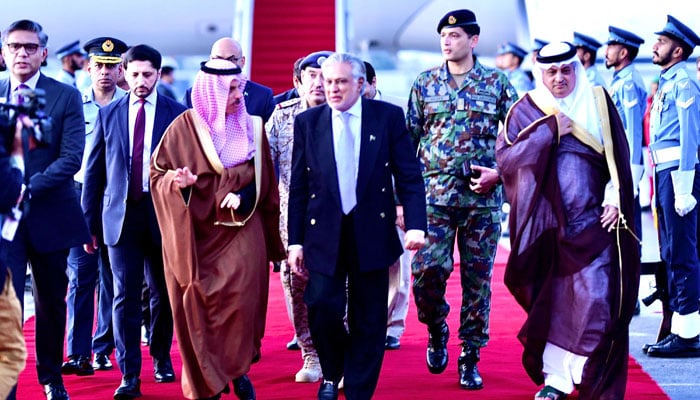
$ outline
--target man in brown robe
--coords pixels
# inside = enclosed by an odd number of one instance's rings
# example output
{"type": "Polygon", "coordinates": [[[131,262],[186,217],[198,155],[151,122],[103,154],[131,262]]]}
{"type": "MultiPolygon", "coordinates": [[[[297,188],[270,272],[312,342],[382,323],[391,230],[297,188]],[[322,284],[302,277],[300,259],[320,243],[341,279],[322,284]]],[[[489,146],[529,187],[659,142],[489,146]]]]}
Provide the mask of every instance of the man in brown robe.
{"type": "Polygon", "coordinates": [[[233,379],[234,391],[240,399],[255,399],[255,393],[247,374],[254,359],[259,358],[260,344],[264,331],[268,293],[269,260],[282,260],[285,255],[279,234],[279,197],[268,143],[259,117],[252,117],[247,114],[243,97],[245,78],[238,67],[226,60],[209,60],[196,77],[192,93],[193,107],[175,120],[166,132],[152,159],[151,173],[153,198],[162,234],[166,281],[173,312],[178,345],[183,360],[182,387],[186,398],[217,399],[228,390],[228,382],[233,379]]]}
{"type": "Polygon", "coordinates": [[[511,250],[505,276],[505,284],[529,315],[518,336],[524,346],[523,363],[533,381],[546,386],[536,394],[535,399],[563,399],[578,385],[579,399],[623,399],[626,385],[628,354],[628,325],[634,309],[638,286],[639,252],[632,224],[632,188],[628,148],[623,127],[610,97],[601,88],[592,88],[571,44],[559,42],[545,46],[537,58],[537,75],[541,83],[511,107],[497,145],[497,160],[511,208],[510,216],[511,250]]]}

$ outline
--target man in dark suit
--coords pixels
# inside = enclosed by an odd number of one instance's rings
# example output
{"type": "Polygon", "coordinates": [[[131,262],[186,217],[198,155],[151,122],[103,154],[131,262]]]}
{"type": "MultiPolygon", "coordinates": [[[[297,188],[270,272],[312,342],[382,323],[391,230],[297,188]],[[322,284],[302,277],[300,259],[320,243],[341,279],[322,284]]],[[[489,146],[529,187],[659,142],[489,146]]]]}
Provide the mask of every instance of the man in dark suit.
{"type": "Polygon", "coordinates": [[[155,149],[168,125],[187,108],[175,101],[157,94],[155,89],[161,65],[161,54],[148,45],[136,45],[125,54],[125,76],[131,89],[130,94],[100,109],[94,129],[95,143],[89,154],[83,190],[82,206],[94,241],[86,249],[92,251],[97,247],[96,238],[101,229],[112,265],[114,285],[113,321],[117,362],[123,375],[122,383],[115,392],[115,400],[130,399],[140,396],[141,351],[140,347],[141,295],[144,272],[151,294],[151,336],[150,353],[154,360],[156,382],[172,382],[175,378],[169,354],[173,335],[173,325],[164,277],[160,234],[150,193],[149,168],[150,153],[155,149]]]}
{"type": "Polygon", "coordinates": [[[298,115],[295,120],[289,204],[289,265],[296,274],[308,274],[309,281],[305,293],[311,334],[319,356],[324,378],[318,393],[318,399],[337,399],[339,381],[344,376],[344,390],[347,399],[370,399],[376,387],[384,352],[387,317],[388,285],[388,269],[403,252],[395,227],[396,213],[392,182],[393,176],[397,194],[405,211],[405,248],[417,249],[423,246],[426,226],[425,195],[419,167],[410,143],[401,109],[390,104],[361,98],[365,78],[365,69],[362,61],[351,55],[334,53],[322,65],[327,104],[312,108],[298,115]],[[347,304],[348,330],[343,324],[347,304]]]}
{"type": "MultiPolygon", "coordinates": [[[[244,98],[247,111],[250,115],[260,116],[265,124],[267,122],[274,110],[275,104],[273,97],[273,93],[270,88],[247,79],[244,91],[244,98]]],[[[242,69],[244,68],[246,59],[242,52],[240,44],[235,40],[229,37],[225,37],[218,40],[213,44],[210,55],[210,59],[224,59],[232,62],[242,69]]],[[[183,102],[188,108],[192,108],[191,97],[191,86],[186,92],[183,102]]]]}
{"type": "MultiPolygon", "coordinates": [[[[6,265],[4,243],[0,242],[0,344],[0,399],[6,399],[16,383],[20,372],[24,369],[27,357],[26,346],[22,329],[22,314],[21,307],[11,280],[11,274],[6,265]]],[[[9,228],[18,224],[15,213],[17,203],[22,200],[22,188],[24,168],[24,163],[21,126],[13,127],[9,118],[4,113],[0,118],[0,227],[4,228],[2,236],[9,241],[13,240],[14,235],[9,228]]]]}
{"type": "Polygon", "coordinates": [[[17,90],[41,89],[45,91],[46,102],[45,111],[52,119],[52,128],[41,141],[32,136],[24,139],[25,169],[24,181],[26,188],[22,208],[23,214],[13,241],[7,244],[8,265],[13,275],[14,288],[22,304],[27,261],[31,262],[35,305],[37,374],[48,399],[69,399],[61,375],[61,367],[66,323],[67,257],[69,248],[89,239],[87,230],[73,186],[73,175],[79,170],[84,144],[84,121],[80,96],[77,90],[45,76],[40,71],[41,64],[46,58],[48,37],[37,22],[21,20],[13,23],[2,32],[2,52],[10,72],[10,77],[0,81],[0,97],[23,101],[17,90]]]}

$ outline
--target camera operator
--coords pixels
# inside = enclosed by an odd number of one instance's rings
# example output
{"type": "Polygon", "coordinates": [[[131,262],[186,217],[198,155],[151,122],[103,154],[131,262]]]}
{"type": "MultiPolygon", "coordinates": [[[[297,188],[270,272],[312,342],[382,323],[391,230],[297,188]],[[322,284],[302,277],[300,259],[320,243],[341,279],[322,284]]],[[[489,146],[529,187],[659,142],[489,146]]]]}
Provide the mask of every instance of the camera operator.
{"type": "Polygon", "coordinates": [[[73,187],[73,176],[80,168],[85,138],[85,124],[80,93],[76,89],[47,77],[40,72],[40,66],[47,56],[48,37],[39,24],[28,20],[20,20],[13,23],[2,32],[2,50],[10,75],[8,79],[0,80],[0,96],[9,99],[16,98],[15,90],[43,90],[46,95],[46,110],[52,121],[52,128],[38,135],[30,130],[23,130],[23,148],[25,163],[24,183],[26,187],[21,206],[22,215],[13,241],[7,244],[7,263],[12,272],[14,287],[21,304],[24,296],[24,278],[27,262],[31,262],[36,321],[36,361],[38,379],[48,400],[69,399],[62,380],[61,370],[66,323],[67,257],[70,248],[90,240],[77,196],[73,187]]]}
{"type": "MultiPolygon", "coordinates": [[[[3,243],[0,243],[0,399],[5,399],[16,383],[19,374],[24,368],[26,361],[26,348],[22,328],[22,316],[21,307],[12,284],[11,274],[6,265],[3,243]]],[[[22,184],[24,169],[24,163],[21,134],[22,130],[22,121],[18,121],[13,140],[6,141],[4,137],[0,141],[0,225],[3,229],[2,236],[10,240],[12,225],[16,223],[10,215],[13,208],[20,202],[22,195],[22,184]]],[[[27,126],[32,123],[27,120],[27,126]]],[[[12,132],[11,128],[6,131],[12,132]]]]}

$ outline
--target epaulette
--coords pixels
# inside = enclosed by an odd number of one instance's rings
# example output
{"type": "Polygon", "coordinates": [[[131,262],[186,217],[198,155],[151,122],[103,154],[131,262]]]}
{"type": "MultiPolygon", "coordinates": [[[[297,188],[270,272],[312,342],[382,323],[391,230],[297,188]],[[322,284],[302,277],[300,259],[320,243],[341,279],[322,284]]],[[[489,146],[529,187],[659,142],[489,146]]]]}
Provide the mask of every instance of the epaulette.
{"type": "Polygon", "coordinates": [[[277,105],[277,108],[281,109],[284,108],[294,105],[302,101],[302,98],[294,98],[282,102],[277,105]]]}

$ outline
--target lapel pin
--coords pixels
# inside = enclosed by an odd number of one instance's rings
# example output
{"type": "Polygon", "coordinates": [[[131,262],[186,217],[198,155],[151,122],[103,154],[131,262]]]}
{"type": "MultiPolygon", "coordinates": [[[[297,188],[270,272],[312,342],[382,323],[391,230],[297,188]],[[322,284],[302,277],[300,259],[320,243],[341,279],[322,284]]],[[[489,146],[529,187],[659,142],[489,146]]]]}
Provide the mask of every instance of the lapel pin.
{"type": "Polygon", "coordinates": [[[370,135],[369,137],[370,141],[371,142],[376,140],[376,137],[374,135],[370,135]]]}

